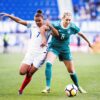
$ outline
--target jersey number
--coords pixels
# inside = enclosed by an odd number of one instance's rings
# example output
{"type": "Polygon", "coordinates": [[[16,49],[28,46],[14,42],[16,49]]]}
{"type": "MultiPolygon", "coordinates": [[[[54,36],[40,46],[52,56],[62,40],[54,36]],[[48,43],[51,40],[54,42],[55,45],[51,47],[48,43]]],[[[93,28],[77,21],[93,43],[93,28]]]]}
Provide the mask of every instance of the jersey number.
{"type": "Polygon", "coordinates": [[[61,34],[60,40],[61,39],[62,41],[65,37],[65,34],[61,34]]]}
{"type": "Polygon", "coordinates": [[[37,37],[39,37],[40,33],[41,32],[38,32],[37,37]]]}

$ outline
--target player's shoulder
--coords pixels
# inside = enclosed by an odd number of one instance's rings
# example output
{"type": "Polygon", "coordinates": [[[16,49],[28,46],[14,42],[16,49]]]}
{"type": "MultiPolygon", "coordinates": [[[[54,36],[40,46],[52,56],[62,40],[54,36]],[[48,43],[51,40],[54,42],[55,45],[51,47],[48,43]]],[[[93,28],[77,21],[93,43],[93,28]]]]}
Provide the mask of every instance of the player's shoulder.
{"type": "Polygon", "coordinates": [[[43,28],[47,28],[47,25],[43,24],[42,26],[43,28]]]}
{"type": "Polygon", "coordinates": [[[75,23],[71,22],[70,24],[71,25],[69,26],[74,28],[76,26],[75,23]]]}
{"type": "Polygon", "coordinates": [[[70,27],[74,29],[79,27],[74,23],[72,21],[70,24],[70,27]]]}
{"type": "Polygon", "coordinates": [[[76,24],[72,23],[70,25],[70,29],[74,31],[75,34],[79,32],[80,30],[80,29],[76,24]]]}
{"type": "Polygon", "coordinates": [[[27,21],[27,27],[29,28],[33,27],[33,28],[37,27],[36,22],[34,21],[27,21]]]}
{"type": "Polygon", "coordinates": [[[41,29],[47,30],[48,28],[48,26],[44,24],[44,25],[41,26],[41,29]]]}

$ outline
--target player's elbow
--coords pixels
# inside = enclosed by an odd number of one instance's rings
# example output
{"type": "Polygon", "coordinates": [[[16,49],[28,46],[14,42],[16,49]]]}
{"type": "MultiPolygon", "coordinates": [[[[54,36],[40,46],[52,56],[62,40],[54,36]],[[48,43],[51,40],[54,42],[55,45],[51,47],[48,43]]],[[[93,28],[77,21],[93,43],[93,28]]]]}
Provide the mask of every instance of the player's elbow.
{"type": "Polygon", "coordinates": [[[54,31],[53,32],[54,37],[55,36],[59,36],[59,34],[57,30],[56,30],[54,31]]]}
{"type": "Polygon", "coordinates": [[[84,35],[80,32],[77,34],[80,36],[84,35]]]}

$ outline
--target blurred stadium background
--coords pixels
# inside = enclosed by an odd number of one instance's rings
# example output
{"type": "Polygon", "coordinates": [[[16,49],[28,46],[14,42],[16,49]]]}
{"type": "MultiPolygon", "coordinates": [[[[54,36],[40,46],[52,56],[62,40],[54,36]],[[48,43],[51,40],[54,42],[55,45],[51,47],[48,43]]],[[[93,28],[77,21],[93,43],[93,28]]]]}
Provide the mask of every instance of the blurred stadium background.
{"type": "MultiPolygon", "coordinates": [[[[82,32],[86,35],[91,43],[95,45],[95,50],[96,52],[100,52],[100,43],[94,44],[95,42],[100,42],[100,0],[12,0],[1,0],[0,3],[0,12],[5,12],[14,15],[23,19],[23,20],[32,21],[34,17],[34,15],[38,9],[42,9],[46,20],[48,17],[51,21],[55,21],[60,19],[64,11],[71,11],[73,16],[73,21],[80,27],[82,32]]],[[[11,52],[16,51],[18,52],[25,51],[27,47],[27,41],[29,40],[30,36],[29,32],[28,32],[27,28],[21,25],[16,23],[10,19],[8,18],[2,18],[4,19],[0,20],[0,52],[3,52],[4,40],[8,42],[9,46],[8,47],[8,51],[11,52]]],[[[75,38],[75,36],[72,36],[71,41],[71,50],[74,51],[80,50],[84,52],[86,52],[88,51],[88,47],[84,41],[79,38],[80,37],[75,38]],[[79,48],[76,47],[78,46],[79,48]]]]}
{"type": "Polygon", "coordinates": [[[85,41],[76,36],[72,36],[71,41],[71,50],[76,53],[74,53],[73,54],[73,58],[75,62],[76,70],[79,77],[80,84],[88,91],[88,93],[83,95],[83,94],[78,93],[78,96],[77,96],[73,98],[67,98],[65,94],[64,93],[64,87],[68,84],[72,82],[63,64],[57,60],[56,61],[53,66],[52,92],[49,94],[42,94],[40,93],[43,88],[44,88],[45,84],[45,77],[44,73],[45,71],[45,67],[41,67],[43,68],[37,72],[33,78],[34,78],[30,84],[25,90],[24,94],[20,97],[16,94],[22,82],[23,78],[23,77],[19,76],[18,71],[19,73],[19,66],[23,58],[23,52],[24,54],[27,48],[27,44],[30,38],[30,34],[27,28],[26,27],[19,24],[6,17],[1,20],[0,18],[0,100],[33,100],[31,99],[38,100],[72,100],[70,99],[77,100],[100,100],[100,64],[100,52],[100,0],[0,0],[0,12],[5,12],[14,15],[23,19],[23,20],[32,21],[34,16],[34,15],[38,9],[42,9],[46,20],[48,18],[52,21],[56,21],[60,19],[64,11],[71,11],[73,15],[73,21],[80,27],[82,32],[87,36],[89,40],[94,46],[94,51],[99,53],[81,53],[83,52],[87,52],[89,51],[89,47],[87,45],[85,41]],[[5,40],[9,44],[7,45],[9,46],[4,49],[4,45],[6,45],[5,40]],[[80,52],[77,53],[77,51],[82,51],[80,52]],[[5,53],[7,54],[3,54],[3,52],[5,53]]]}

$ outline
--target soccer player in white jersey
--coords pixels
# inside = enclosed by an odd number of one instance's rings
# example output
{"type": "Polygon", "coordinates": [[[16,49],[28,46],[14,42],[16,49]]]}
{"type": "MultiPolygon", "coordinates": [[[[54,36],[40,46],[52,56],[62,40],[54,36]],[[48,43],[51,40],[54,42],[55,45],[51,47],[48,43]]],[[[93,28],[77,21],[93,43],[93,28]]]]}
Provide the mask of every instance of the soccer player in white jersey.
{"type": "MultiPolygon", "coordinates": [[[[49,29],[46,25],[45,23],[44,25],[44,21],[43,17],[41,9],[40,11],[39,9],[34,17],[34,21],[33,24],[29,23],[28,22],[21,19],[17,17],[4,13],[0,13],[0,15],[5,16],[10,18],[16,22],[23,25],[28,26],[26,27],[30,28],[30,30],[32,34],[29,45],[29,47],[24,59],[23,59],[22,63],[20,67],[20,75],[26,75],[26,76],[18,92],[20,93],[18,94],[22,94],[24,89],[28,84],[31,80],[32,75],[33,75],[44,62],[46,57],[47,49],[47,42],[50,36],[49,32],[46,31],[49,29]]],[[[58,34],[56,31],[55,33],[51,33],[54,35],[58,35],[58,34]]]]}

